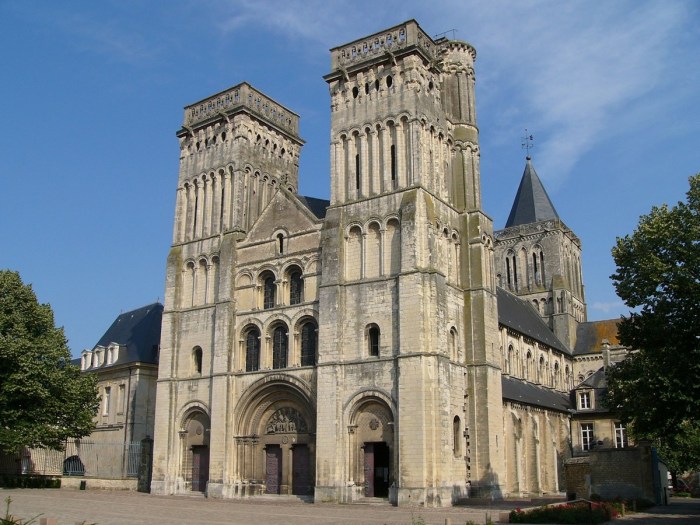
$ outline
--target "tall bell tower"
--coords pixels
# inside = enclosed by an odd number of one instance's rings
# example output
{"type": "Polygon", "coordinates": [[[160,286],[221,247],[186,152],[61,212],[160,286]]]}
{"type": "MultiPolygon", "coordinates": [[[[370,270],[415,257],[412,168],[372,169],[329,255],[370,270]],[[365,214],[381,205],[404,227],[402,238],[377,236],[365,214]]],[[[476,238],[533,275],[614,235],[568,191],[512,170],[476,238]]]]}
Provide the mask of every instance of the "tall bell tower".
{"type": "Polygon", "coordinates": [[[172,245],[167,260],[164,310],[162,322],[154,447],[153,493],[174,493],[197,482],[192,476],[192,464],[207,465],[204,481],[209,495],[220,497],[230,477],[225,460],[231,437],[228,430],[234,409],[229,393],[233,379],[233,338],[237,308],[233,279],[239,263],[237,243],[245,237],[280,187],[296,193],[300,150],[303,144],[298,132],[299,116],[245,82],[186,107],[182,128],[176,133],[181,147],[172,245]]]}
{"type": "Polygon", "coordinates": [[[481,204],[478,134],[474,98],[474,47],[463,41],[430,38],[413,19],[409,21],[331,50],[331,72],[325,76],[331,96],[331,204],[327,211],[322,238],[323,273],[321,286],[319,339],[324,342],[318,362],[318,421],[336,421],[318,428],[316,500],[353,500],[389,486],[397,503],[449,504],[472,490],[472,494],[498,492],[498,478],[504,470],[497,437],[502,427],[501,375],[498,354],[498,327],[493,264],[493,227],[481,204]],[[380,483],[367,472],[382,472],[387,475],[380,483]]]}

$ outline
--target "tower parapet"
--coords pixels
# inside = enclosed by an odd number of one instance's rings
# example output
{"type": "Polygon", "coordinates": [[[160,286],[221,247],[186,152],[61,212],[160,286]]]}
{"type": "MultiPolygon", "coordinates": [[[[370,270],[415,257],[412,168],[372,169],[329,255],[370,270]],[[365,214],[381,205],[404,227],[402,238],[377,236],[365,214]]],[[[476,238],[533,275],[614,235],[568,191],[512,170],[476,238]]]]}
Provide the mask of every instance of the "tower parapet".
{"type": "Polygon", "coordinates": [[[186,107],[183,128],[198,128],[222,117],[229,117],[238,112],[247,110],[267,123],[299,138],[299,116],[254,88],[249,84],[244,82],[186,107]]]}
{"type": "Polygon", "coordinates": [[[347,69],[351,69],[360,65],[364,66],[367,60],[384,60],[387,56],[392,56],[405,53],[417,49],[428,59],[432,60],[438,57],[438,47],[431,37],[423,31],[415,20],[409,20],[396,26],[357,40],[331,49],[331,66],[333,71],[347,69]]]}

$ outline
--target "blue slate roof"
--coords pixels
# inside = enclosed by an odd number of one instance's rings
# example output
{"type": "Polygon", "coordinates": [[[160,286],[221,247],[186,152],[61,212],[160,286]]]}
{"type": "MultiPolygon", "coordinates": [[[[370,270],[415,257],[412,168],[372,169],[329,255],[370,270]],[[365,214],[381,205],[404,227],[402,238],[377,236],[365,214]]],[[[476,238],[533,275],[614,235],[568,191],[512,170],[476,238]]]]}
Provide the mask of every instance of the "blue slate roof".
{"type": "Polygon", "coordinates": [[[502,376],[502,398],[529,405],[541,407],[564,412],[572,408],[569,393],[563,393],[550,389],[529,383],[525,381],[507,376],[502,376]]]}
{"type": "Polygon", "coordinates": [[[117,360],[111,366],[137,362],[152,364],[158,364],[158,352],[160,340],[163,305],[159,303],[155,303],[119,315],[100,339],[95,346],[107,347],[114,342],[122,347],[118,354],[117,360]]]}
{"type": "Polygon", "coordinates": [[[505,226],[507,228],[515,226],[559,218],[558,214],[555,209],[531,162],[531,158],[528,156],[526,165],[514,202],[505,226]]]}
{"type": "Polygon", "coordinates": [[[330,205],[330,201],[327,200],[304,196],[300,195],[295,195],[317,218],[321,219],[325,218],[326,212],[326,208],[330,205]]]}
{"type": "Polygon", "coordinates": [[[564,343],[560,341],[530,304],[520,299],[511,293],[499,287],[497,288],[498,318],[499,324],[503,325],[523,335],[543,343],[570,356],[571,352],[564,343]]]}

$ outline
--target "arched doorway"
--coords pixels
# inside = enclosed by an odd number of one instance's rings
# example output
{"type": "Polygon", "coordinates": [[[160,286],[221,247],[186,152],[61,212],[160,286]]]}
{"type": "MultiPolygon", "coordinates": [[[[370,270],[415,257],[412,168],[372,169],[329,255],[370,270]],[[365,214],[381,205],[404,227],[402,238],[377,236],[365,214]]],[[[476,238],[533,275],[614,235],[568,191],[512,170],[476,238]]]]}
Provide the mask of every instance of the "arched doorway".
{"type": "Polygon", "coordinates": [[[236,439],[237,478],[241,480],[245,495],[260,494],[292,494],[305,496],[313,494],[315,474],[315,409],[311,403],[308,386],[301,381],[285,374],[278,374],[275,380],[264,380],[258,385],[252,385],[240,401],[243,406],[236,439]]]}
{"type": "Polygon", "coordinates": [[[182,459],[181,476],[192,491],[205,492],[209,478],[209,458],[210,418],[203,412],[198,410],[189,414],[184,423],[180,435],[182,446],[182,459]]]}
{"type": "Polygon", "coordinates": [[[385,498],[389,496],[389,488],[395,479],[394,434],[393,418],[391,409],[381,398],[369,396],[359,401],[351,414],[349,430],[350,436],[350,472],[351,480],[357,480],[356,486],[361,487],[362,493],[358,495],[370,498],[385,498]]]}

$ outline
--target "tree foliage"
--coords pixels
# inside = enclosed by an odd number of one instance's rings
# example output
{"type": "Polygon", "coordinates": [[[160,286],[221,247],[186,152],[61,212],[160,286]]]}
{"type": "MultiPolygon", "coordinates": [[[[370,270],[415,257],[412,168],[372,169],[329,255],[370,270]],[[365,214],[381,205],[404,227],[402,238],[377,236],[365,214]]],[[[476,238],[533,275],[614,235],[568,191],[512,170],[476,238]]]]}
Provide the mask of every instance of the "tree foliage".
{"type": "Polygon", "coordinates": [[[653,208],[649,214],[642,216],[634,233],[618,239],[612,252],[618,270],[611,276],[618,294],[633,311],[619,323],[620,343],[636,351],[625,360],[608,371],[608,405],[619,413],[622,419],[631,424],[636,435],[647,437],[664,437],[667,443],[674,442],[679,446],[696,442],[687,438],[688,429],[700,429],[700,174],[691,177],[687,200],[672,207],[665,205],[653,208]]]}
{"type": "Polygon", "coordinates": [[[48,304],[39,304],[31,286],[24,285],[18,273],[1,269],[0,274],[0,450],[13,452],[25,447],[43,447],[60,449],[67,438],[79,438],[89,434],[94,427],[93,420],[99,402],[94,376],[80,374],[79,368],[70,363],[71,357],[62,328],[55,327],[52,309],[48,304]]]}

